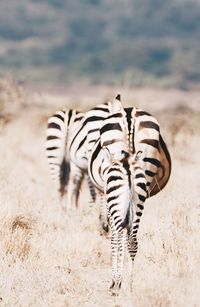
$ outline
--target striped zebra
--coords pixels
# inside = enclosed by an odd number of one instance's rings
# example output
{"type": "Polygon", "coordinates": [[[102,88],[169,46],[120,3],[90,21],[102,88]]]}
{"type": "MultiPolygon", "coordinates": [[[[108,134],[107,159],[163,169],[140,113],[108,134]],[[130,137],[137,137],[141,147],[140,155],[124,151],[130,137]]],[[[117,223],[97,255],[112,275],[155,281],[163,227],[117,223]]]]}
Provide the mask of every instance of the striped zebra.
{"type": "MultiPolygon", "coordinates": [[[[111,103],[107,101],[107,103],[100,104],[86,112],[85,112],[83,117],[79,124],[70,136],[68,140],[67,149],[72,164],[76,169],[76,181],[71,176],[71,180],[69,180],[68,189],[67,206],[69,210],[74,203],[74,195],[73,191],[76,191],[76,187],[81,185],[83,178],[83,174],[88,173],[88,161],[90,153],[96,141],[99,137],[99,129],[101,125],[105,118],[109,115],[111,103]]],[[[91,181],[89,176],[88,182],[90,194],[93,201],[98,197],[98,202],[100,214],[99,213],[100,225],[100,233],[102,234],[108,231],[108,224],[105,203],[104,197],[97,190],[96,192],[93,185],[91,181]]]]}
{"type": "MultiPolygon", "coordinates": [[[[48,118],[48,123],[46,131],[46,156],[49,166],[52,180],[61,197],[68,191],[67,196],[67,205],[68,209],[74,205],[77,207],[81,183],[82,183],[84,176],[87,172],[87,164],[84,166],[74,162],[70,159],[69,148],[71,144],[70,139],[79,128],[86,125],[89,132],[84,131],[84,133],[92,135],[93,141],[89,142],[90,150],[92,147],[92,143],[96,141],[98,134],[94,135],[99,129],[89,129],[88,125],[90,120],[94,123],[93,113],[101,111],[95,119],[96,120],[95,127],[100,126],[101,122],[107,115],[109,111],[107,107],[107,102],[103,105],[100,105],[89,111],[85,114],[78,110],[69,109],[56,111],[52,116],[48,118]]],[[[96,192],[92,183],[89,177],[87,177],[90,194],[92,202],[95,202],[96,198],[96,192]]],[[[79,135],[80,144],[84,144],[83,143],[79,135]]],[[[84,148],[84,154],[87,149],[88,148],[84,148]]],[[[80,149],[81,145],[77,147],[80,149]]],[[[84,156],[83,160],[87,158],[84,156]]],[[[80,159],[81,162],[82,157],[80,159]]]]}
{"type": "Polygon", "coordinates": [[[112,283],[110,288],[113,295],[117,295],[121,286],[122,279],[123,259],[126,246],[133,262],[137,251],[137,234],[146,198],[150,197],[158,193],[166,184],[170,176],[171,168],[171,161],[169,153],[160,133],[159,125],[156,119],[148,113],[140,109],[134,108],[123,109],[120,100],[120,96],[118,96],[113,107],[113,113],[104,120],[100,130],[100,136],[92,150],[88,165],[88,171],[93,184],[106,196],[108,217],[111,225],[112,270],[112,283]]]}
{"type": "MultiPolygon", "coordinates": [[[[100,134],[100,128],[105,119],[115,110],[112,110],[113,103],[108,102],[104,104],[101,104],[86,112],[77,126],[77,127],[70,136],[67,144],[70,160],[75,165],[85,172],[88,170],[88,160],[94,147],[94,145],[99,138],[100,134]]],[[[148,148],[140,141],[143,131],[153,130],[156,126],[156,120],[148,113],[140,109],[131,107],[127,108],[124,108],[125,114],[125,123],[127,134],[126,134],[129,150],[130,153],[135,154],[135,146],[140,146],[140,151],[143,151],[143,147],[145,146],[145,152],[148,148]],[[145,130],[145,125],[148,125],[150,120],[152,127],[145,130]],[[141,118],[145,119],[141,122],[141,118]]],[[[161,166],[159,169],[159,173],[155,174],[148,170],[148,161],[144,159],[143,163],[146,170],[146,175],[149,179],[148,197],[156,195],[166,184],[170,175],[170,157],[166,146],[161,135],[159,134],[160,155],[159,158],[161,161],[161,166]],[[150,186],[151,176],[153,180],[150,186]]],[[[149,151],[152,147],[148,147],[149,151]]]]}
{"type": "Polygon", "coordinates": [[[46,155],[50,170],[51,177],[55,185],[61,196],[63,196],[66,192],[70,176],[70,171],[73,178],[73,180],[76,175],[76,166],[73,165],[69,158],[69,155],[67,151],[67,146],[69,135],[73,133],[83,116],[83,113],[77,110],[68,109],[66,110],[60,110],[56,112],[48,119],[48,124],[46,132],[46,155]]]}
{"type": "MultiPolygon", "coordinates": [[[[84,113],[78,110],[69,109],[67,110],[59,110],[49,118],[46,133],[46,155],[50,170],[51,178],[62,197],[68,189],[67,205],[68,209],[75,204],[77,206],[79,191],[85,173],[87,173],[87,161],[89,153],[91,150],[93,145],[99,136],[99,128],[102,122],[107,116],[109,112],[109,103],[101,104],[90,110],[84,113]]],[[[88,178],[88,184],[92,200],[95,201],[96,195],[95,191],[89,177],[88,178]]]]}
{"type": "MultiPolygon", "coordinates": [[[[84,176],[88,168],[88,158],[92,148],[99,136],[99,129],[104,119],[109,115],[111,108],[111,102],[98,105],[97,106],[85,113],[75,110],[61,110],[52,115],[48,120],[46,144],[46,155],[50,169],[51,176],[61,196],[63,196],[67,189],[67,208],[70,209],[74,204],[77,206],[80,188],[84,176]]],[[[99,197],[100,217],[102,228],[104,231],[108,232],[108,226],[106,213],[105,209],[104,198],[101,193],[98,193],[99,197]]],[[[96,200],[96,192],[88,176],[88,184],[91,197],[93,202],[96,200]]]]}
{"type": "MultiPolygon", "coordinates": [[[[99,130],[102,123],[109,115],[112,107],[112,102],[101,104],[85,113],[75,110],[69,110],[57,111],[54,115],[49,118],[48,122],[46,148],[46,154],[49,164],[52,177],[62,196],[68,189],[67,202],[68,210],[73,204],[77,205],[81,183],[88,167],[88,160],[91,151],[96,141],[99,137],[99,130]]],[[[160,150],[162,151],[162,166],[166,166],[162,176],[156,176],[149,190],[149,196],[152,196],[159,192],[158,185],[161,189],[166,184],[169,174],[167,174],[168,166],[168,158],[166,155],[165,145],[161,138],[162,145],[160,150]]],[[[134,146],[134,138],[135,125],[137,128],[137,122],[135,122],[134,108],[125,108],[126,116],[126,123],[129,139],[129,151],[133,154],[135,150],[134,146]]],[[[105,213],[104,197],[102,195],[99,191],[100,213],[100,218],[102,221],[102,226],[104,230],[108,231],[107,219],[105,213]]],[[[95,201],[96,195],[92,184],[89,179],[88,181],[90,193],[93,201],[95,201]]]]}

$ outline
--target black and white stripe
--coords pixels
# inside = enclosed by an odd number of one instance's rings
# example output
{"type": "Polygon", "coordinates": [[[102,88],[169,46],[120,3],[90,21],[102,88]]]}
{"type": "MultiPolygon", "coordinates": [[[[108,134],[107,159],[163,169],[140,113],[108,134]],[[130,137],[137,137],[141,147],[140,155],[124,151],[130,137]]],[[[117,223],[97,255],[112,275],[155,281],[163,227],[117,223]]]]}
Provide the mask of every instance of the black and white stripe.
{"type": "Polygon", "coordinates": [[[76,130],[72,133],[69,139],[68,145],[68,149],[70,154],[70,158],[73,162],[76,165],[80,168],[86,171],[88,166],[88,158],[96,140],[99,138],[99,129],[101,125],[105,118],[109,115],[110,109],[109,110],[110,103],[104,103],[106,104],[101,104],[94,108],[84,113],[84,115],[79,125],[76,130]]]}
{"type": "MultiPolygon", "coordinates": [[[[94,108],[86,112],[74,131],[70,135],[67,145],[67,149],[73,169],[75,168],[74,173],[76,173],[76,177],[74,181],[70,176],[68,187],[67,205],[69,209],[73,204],[78,202],[79,190],[84,174],[88,172],[88,159],[91,151],[95,143],[99,136],[99,129],[101,125],[105,118],[109,115],[111,103],[107,103],[98,105],[94,108]],[[76,200],[74,198],[76,194],[76,200]]],[[[99,195],[100,216],[102,219],[101,225],[106,231],[108,228],[107,223],[107,219],[103,213],[105,205],[102,201],[101,195],[99,195]]],[[[93,184],[89,181],[90,194],[93,200],[96,198],[96,193],[94,189],[93,184]]]]}
{"type": "MultiPolygon", "coordinates": [[[[63,195],[68,184],[68,196],[67,200],[68,208],[78,203],[79,189],[84,176],[88,168],[88,159],[96,141],[99,137],[99,130],[103,122],[113,111],[113,104],[109,102],[100,105],[84,113],[74,110],[57,111],[53,116],[49,118],[48,123],[46,149],[46,154],[49,164],[52,178],[55,182],[60,193],[63,195]],[[71,169],[71,176],[68,175],[71,169]]],[[[157,122],[154,121],[150,115],[142,110],[135,108],[125,108],[123,118],[126,129],[126,136],[128,147],[128,152],[135,154],[137,148],[137,152],[143,152],[143,148],[146,146],[145,139],[143,139],[143,133],[153,130],[159,129],[157,122]],[[151,127],[148,125],[151,121],[151,127]],[[142,142],[139,141],[141,137],[142,142]]],[[[164,187],[168,180],[170,173],[170,157],[164,142],[160,134],[158,142],[154,141],[149,144],[148,151],[152,147],[159,146],[160,155],[158,161],[162,161],[158,173],[148,169],[151,164],[147,159],[140,159],[142,165],[145,170],[148,181],[148,197],[156,194],[164,187]]],[[[95,198],[95,193],[92,185],[89,180],[89,185],[93,201],[95,198]]],[[[109,122],[106,129],[109,130],[109,122]]],[[[113,141],[111,131],[111,143],[113,141]]],[[[104,138],[107,138],[106,133],[104,138]]]]}
{"type": "Polygon", "coordinates": [[[147,181],[143,170],[138,163],[126,155],[121,161],[113,161],[106,175],[105,182],[105,193],[107,202],[109,219],[110,220],[111,228],[112,270],[112,280],[111,289],[113,295],[117,295],[121,286],[123,267],[123,261],[125,250],[127,245],[130,256],[133,262],[137,251],[138,244],[137,241],[137,234],[142,213],[147,195],[146,186],[147,181]]]}
{"type": "Polygon", "coordinates": [[[171,170],[171,162],[169,153],[165,144],[160,134],[160,129],[157,120],[149,114],[140,109],[134,108],[123,109],[120,103],[119,98],[114,102],[113,113],[104,120],[100,130],[100,136],[92,150],[88,166],[88,171],[92,181],[97,188],[106,195],[108,214],[111,226],[112,236],[111,242],[112,248],[112,268],[113,282],[111,287],[113,294],[117,294],[121,286],[122,277],[123,259],[126,243],[128,243],[128,250],[133,261],[137,251],[137,233],[141,216],[146,198],[157,194],[166,184],[169,178],[171,170]]]}
{"type": "Polygon", "coordinates": [[[55,185],[61,196],[65,194],[69,178],[70,168],[71,170],[69,156],[67,150],[67,145],[68,139],[70,134],[72,134],[77,125],[82,119],[83,115],[80,111],[69,109],[65,110],[60,110],[56,112],[48,119],[48,124],[46,132],[46,155],[50,170],[50,173],[55,185]]]}
{"type": "MultiPolygon", "coordinates": [[[[100,191],[100,195],[105,195],[107,202],[107,209],[112,231],[112,256],[113,262],[112,269],[113,277],[112,290],[113,294],[117,293],[121,285],[123,262],[123,256],[126,244],[133,261],[137,251],[137,233],[142,212],[146,198],[155,195],[167,184],[171,170],[171,159],[166,145],[160,133],[160,128],[156,119],[146,112],[137,108],[127,108],[123,109],[118,96],[114,102],[100,105],[84,114],[74,110],[59,111],[49,118],[47,132],[46,153],[52,176],[56,182],[61,194],[65,192],[65,188],[68,183],[68,196],[67,203],[69,208],[73,203],[77,204],[80,187],[84,175],[88,170],[91,181],[90,186],[95,199],[95,195],[92,183],[100,191]],[[70,171],[72,175],[68,176],[70,171]]],[[[104,227],[107,227],[104,216],[104,227]]]]}

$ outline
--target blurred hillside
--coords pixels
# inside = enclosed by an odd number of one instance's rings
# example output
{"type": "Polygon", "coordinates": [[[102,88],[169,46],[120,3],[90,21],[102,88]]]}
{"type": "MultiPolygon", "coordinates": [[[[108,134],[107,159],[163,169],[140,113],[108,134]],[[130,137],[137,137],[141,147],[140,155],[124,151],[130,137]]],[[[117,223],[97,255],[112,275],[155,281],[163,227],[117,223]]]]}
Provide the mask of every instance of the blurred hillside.
{"type": "Polygon", "coordinates": [[[174,86],[185,88],[200,84],[200,2],[196,0],[170,0],[166,1],[154,0],[73,0],[2,0],[0,4],[0,59],[1,75],[10,72],[15,74],[19,79],[34,82],[44,82],[67,83],[80,78],[89,80],[94,83],[123,84],[127,85],[174,86]]]}

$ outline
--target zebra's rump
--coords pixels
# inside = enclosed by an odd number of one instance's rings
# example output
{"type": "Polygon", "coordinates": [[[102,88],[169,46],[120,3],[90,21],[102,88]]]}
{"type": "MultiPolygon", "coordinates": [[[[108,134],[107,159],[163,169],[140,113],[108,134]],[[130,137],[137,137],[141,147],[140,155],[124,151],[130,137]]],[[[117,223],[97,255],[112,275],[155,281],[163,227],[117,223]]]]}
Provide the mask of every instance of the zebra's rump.
{"type": "Polygon", "coordinates": [[[56,185],[57,190],[59,191],[61,196],[65,194],[69,179],[70,173],[70,165],[69,156],[67,152],[67,146],[69,134],[72,133],[76,126],[77,126],[83,115],[77,110],[68,109],[64,110],[60,110],[55,112],[48,120],[48,124],[46,132],[47,136],[46,137],[46,155],[49,166],[52,179],[56,185]]]}
{"type": "Polygon", "coordinates": [[[159,152],[160,156],[159,158],[160,162],[160,166],[157,173],[153,179],[149,187],[147,197],[151,197],[155,195],[161,191],[166,185],[170,177],[171,171],[171,159],[170,154],[164,141],[161,135],[160,134],[159,143],[159,152]]]}

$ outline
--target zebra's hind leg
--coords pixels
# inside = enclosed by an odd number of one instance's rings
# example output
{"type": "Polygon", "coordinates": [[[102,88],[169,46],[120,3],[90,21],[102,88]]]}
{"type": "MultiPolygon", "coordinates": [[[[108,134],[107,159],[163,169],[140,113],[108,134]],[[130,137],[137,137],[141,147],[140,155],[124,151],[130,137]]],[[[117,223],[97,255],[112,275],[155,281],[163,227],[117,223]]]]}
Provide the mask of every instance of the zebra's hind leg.
{"type": "Polygon", "coordinates": [[[99,204],[99,212],[100,230],[100,235],[107,236],[108,232],[109,232],[109,217],[108,219],[109,213],[107,209],[106,200],[104,193],[98,191],[98,200],[97,200],[99,204]]]}
{"type": "Polygon", "coordinates": [[[127,244],[128,246],[128,250],[130,257],[132,261],[132,266],[131,279],[131,283],[130,285],[131,289],[131,293],[133,289],[133,266],[136,254],[137,254],[138,247],[137,234],[139,228],[140,218],[142,214],[141,210],[139,211],[137,210],[136,212],[136,216],[134,220],[133,221],[132,228],[128,230],[128,240],[127,244]]]}
{"type": "Polygon", "coordinates": [[[71,162],[70,166],[71,170],[71,172],[68,186],[67,201],[67,209],[70,210],[71,208],[78,207],[78,201],[80,190],[81,185],[84,177],[84,171],[71,162]]]}
{"type": "Polygon", "coordinates": [[[133,290],[133,266],[136,254],[137,254],[138,247],[137,234],[139,226],[140,219],[137,219],[133,222],[132,229],[128,231],[128,239],[127,243],[128,249],[129,254],[132,261],[132,266],[130,282],[130,287],[131,293],[133,290]]]}
{"type": "Polygon", "coordinates": [[[118,296],[121,287],[122,279],[123,266],[125,249],[127,240],[127,230],[123,229],[119,231],[115,228],[114,221],[113,223],[111,218],[111,225],[112,235],[111,239],[112,259],[112,283],[110,287],[110,290],[113,296],[118,296]]]}
{"type": "Polygon", "coordinates": [[[96,195],[97,197],[96,189],[89,176],[87,176],[87,178],[88,186],[91,198],[91,201],[89,202],[95,203],[96,201],[96,195]]]}
{"type": "Polygon", "coordinates": [[[134,182],[135,187],[135,191],[137,187],[137,189],[134,200],[135,205],[136,204],[135,208],[136,210],[132,224],[129,230],[128,231],[128,250],[133,263],[137,252],[138,246],[137,238],[137,234],[139,227],[140,220],[142,216],[144,207],[144,203],[147,196],[146,186],[147,182],[145,177],[144,172],[140,167],[136,166],[135,169],[136,170],[134,182]]]}
{"type": "Polygon", "coordinates": [[[128,232],[128,251],[130,255],[132,262],[134,262],[135,256],[136,256],[138,247],[137,234],[139,228],[140,218],[142,214],[142,210],[139,208],[137,208],[135,220],[134,218],[133,223],[131,228],[128,232]]]}
{"type": "Polygon", "coordinates": [[[128,233],[128,250],[132,261],[133,263],[137,252],[138,247],[138,243],[136,235],[133,230],[129,235],[128,233]]]}

